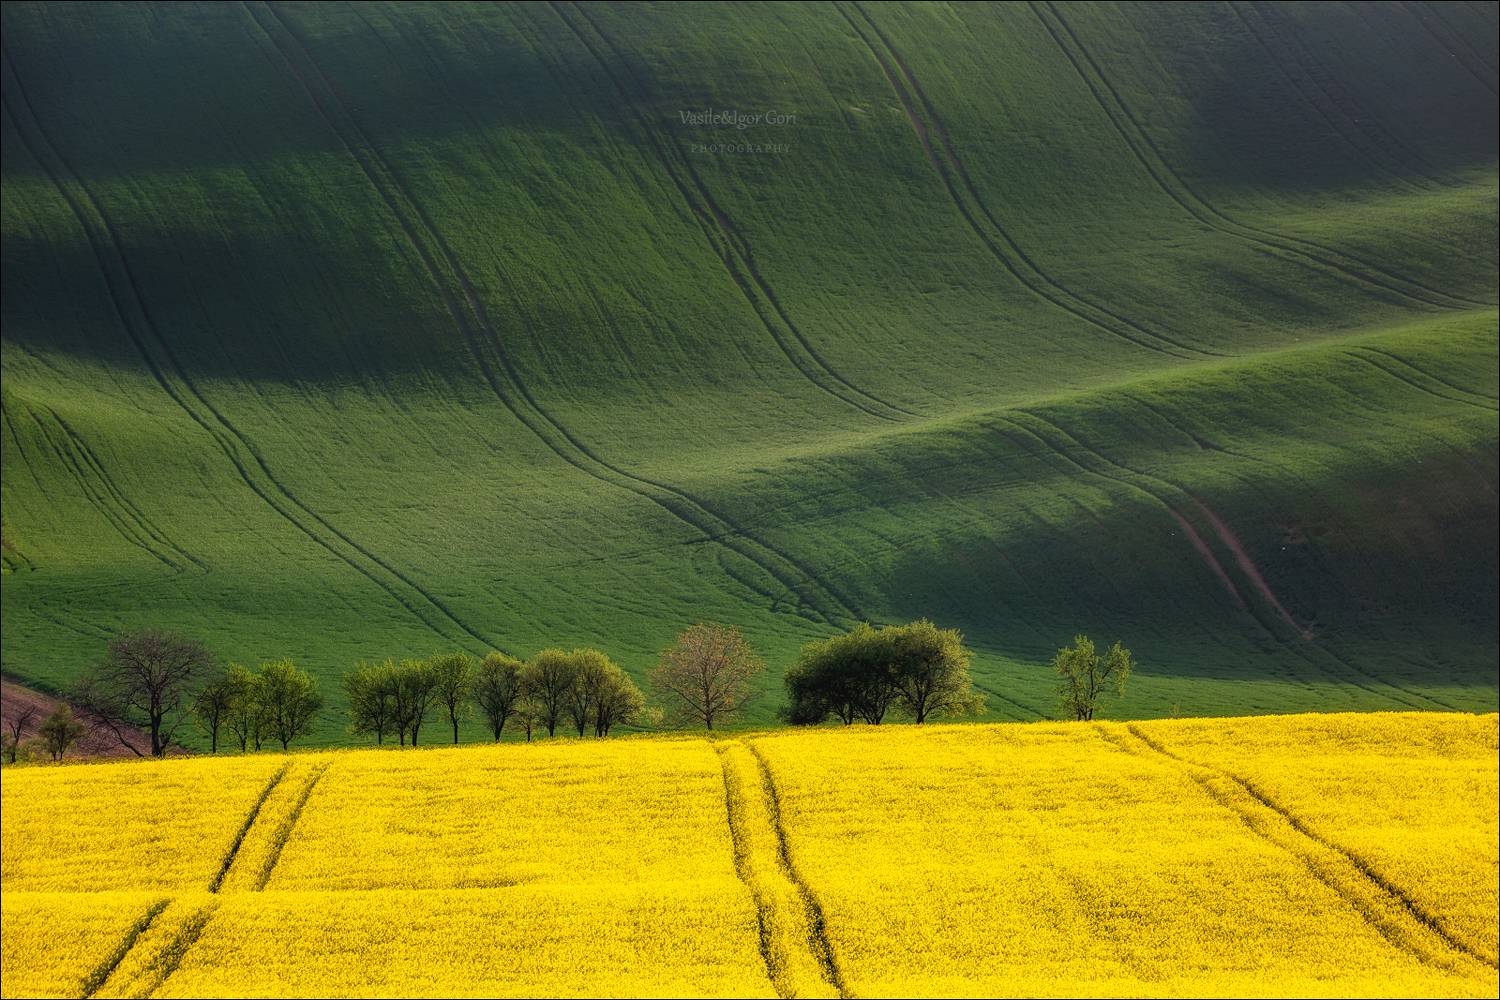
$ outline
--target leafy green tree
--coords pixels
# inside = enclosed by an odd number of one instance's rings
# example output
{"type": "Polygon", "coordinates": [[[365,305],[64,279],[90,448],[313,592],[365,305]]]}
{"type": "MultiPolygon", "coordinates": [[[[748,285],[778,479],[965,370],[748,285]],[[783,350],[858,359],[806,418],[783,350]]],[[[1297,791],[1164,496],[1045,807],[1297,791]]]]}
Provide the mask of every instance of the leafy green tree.
{"type": "Polygon", "coordinates": [[[1123,695],[1126,683],[1134,667],[1132,655],[1117,640],[1102,657],[1096,653],[1094,643],[1085,635],[1077,635],[1072,646],[1059,650],[1053,660],[1053,667],[1059,678],[1059,694],[1062,711],[1074,720],[1086,721],[1094,718],[1099,699],[1105,690],[1113,688],[1117,695],[1123,695]]]}
{"type": "MultiPolygon", "coordinates": [[[[500,740],[506,723],[524,710],[522,695],[521,673],[523,666],[521,661],[503,653],[492,651],[486,655],[477,668],[475,677],[474,698],[487,722],[496,742],[500,740]]],[[[531,726],[527,723],[528,739],[531,726]]]]}
{"type": "Polygon", "coordinates": [[[85,734],[87,728],[75,719],[71,707],[66,704],[59,704],[55,710],[42,722],[38,729],[38,734],[53,761],[60,761],[72,745],[85,734]]]}
{"type": "Polygon", "coordinates": [[[572,682],[564,698],[565,709],[581,738],[592,723],[598,699],[608,681],[608,675],[611,668],[618,670],[605,654],[595,649],[574,649],[568,655],[572,663],[572,682]]]}
{"type": "Polygon", "coordinates": [[[577,663],[570,654],[560,649],[551,648],[543,650],[527,662],[521,673],[523,690],[526,698],[534,707],[537,724],[546,728],[549,736],[555,735],[557,725],[563,718],[573,691],[577,663]]]}
{"type": "Polygon", "coordinates": [[[701,724],[710,730],[741,712],[754,696],[753,679],[764,670],[764,663],[757,657],[737,628],[710,624],[696,624],[680,634],[673,646],[664,652],[650,676],[651,687],[669,703],[669,721],[676,725],[701,724]]]}
{"type": "Polygon", "coordinates": [[[879,724],[898,695],[892,664],[875,629],[862,622],[848,633],[812,642],[803,647],[798,660],[784,677],[791,703],[785,715],[793,724],[817,724],[833,714],[847,726],[859,718],[871,724],[879,724]]]}
{"type": "Polygon", "coordinates": [[[824,642],[814,642],[803,647],[796,662],[784,673],[783,680],[788,696],[788,703],[783,712],[786,721],[794,725],[815,725],[826,721],[831,714],[845,725],[851,725],[858,715],[857,706],[858,698],[853,676],[841,669],[838,657],[824,642]]]}
{"type": "Polygon", "coordinates": [[[516,717],[523,727],[525,738],[528,743],[532,741],[535,730],[542,725],[542,709],[528,688],[524,672],[520,678],[520,691],[516,704],[516,717]]]}
{"type": "Polygon", "coordinates": [[[260,665],[258,693],[261,704],[264,723],[270,736],[278,740],[284,751],[292,740],[309,732],[322,705],[323,699],[310,675],[296,666],[289,658],[260,665]]]}
{"type": "Polygon", "coordinates": [[[640,719],[645,708],[645,697],[627,673],[611,661],[605,660],[606,665],[596,685],[593,710],[595,735],[600,738],[607,737],[614,725],[631,724],[640,719]]]}
{"type": "Polygon", "coordinates": [[[396,665],[388,659],[379,665],[360,661],[353,672],[345,674],[342,681],[348,700],[351,720],[350,729],[354,735],[375,735],[378,745],[382,745],[385,734],[395,725],[396,665]]]}
{"type": "Polygon", "coordinates": [[[240,752],[246,752],[252,745],[255,750],[260,750],[264,729],[263,704],[259,692],[261,682],[259,677],[240,664],[230,663],[226,670],[225,681],[231,692],[231,696],[225,723],[239,744],[240,752]]]}
{"type": "Polygon", "coordinates": [[[873,725],[882,723],[895,708],[921,723],[935,714],[961,714],[983,710],[983,701],[973,692],[968,667],[971,656],[956,630],[940,630],[926,619],[906,625],[875,628],[864,622],[847,633],[807,644],[783,679],[790,699],[784,715],[792,724],[818,724],[833,716],[848,726],[858,719],[873,725]]]}
{"type": "Polygon", "coordinates": [[[428,661],[404,659],[396,666],[393,702],[393,715],[403,746],[409,737],[411,746],[417,746],[420,728],[425,721],[436,692],[436,679],[428,661]]]}
{"type": "Polygon", "coordinates": [[[446,709],[452,730],[452,738],[455,745],[459,742],[459,724],[468,712],[475,683],[475,666],[473,658],[463,651],[435,656],[428,661],[433,678],[435,699],[446,709]]]}
{"type": "Polygon", "coordinates": [[[193,699],[193,713],[202,731],[211,738],[211,753],[216,753],[220,732],[225,727],[237,692],[230,674],[227,669],[209,678],[193,699]]]}
{"type": "Polygon", "coordinates": [[[984,710],[984,698],[974,692],[969,667],[972,654],[963,646],[961,633],[955,629],[940,630],[929,620],[923,619],[908,625],[887,627],[879,630],[878,637],[893,665],[891,677],[896,690],[898,706],[919,725],[933,715],[954,715],[977,714],[984,710]]]}

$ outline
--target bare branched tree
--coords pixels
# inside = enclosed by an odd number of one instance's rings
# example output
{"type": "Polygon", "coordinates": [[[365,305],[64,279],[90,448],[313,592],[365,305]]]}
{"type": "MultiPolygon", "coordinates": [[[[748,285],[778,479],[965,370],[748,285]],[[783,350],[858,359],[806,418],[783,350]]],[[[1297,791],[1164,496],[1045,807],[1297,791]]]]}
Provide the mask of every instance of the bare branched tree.
{"type": "Polygon", "coordinates": [[[680,634],[675,644],[663,653],[649,679],[654,689],[669,703],[670,719],[676,724],[701,724],[711,731],[717,722],[727,721],[746,706],[755,693],[750,681],[764,669],[764,664],[754,653],[737,628],[710,624],[697,624],[680,634]]]}
{"type": "Polygon", "coordinates": [[[4,752],[10,764],[16,763],[21,741],[26,732],[36,723],[40,715],[40,708],[34,703],[27,702],[18,706],[12,706],[14,712],[5,719],[5,743],[4,752]]]}
{"type": "Polygon", "coordinates": [[[195,682],[212,668],[215,659],[201,642],[160,629],[148,629],[138,632],[120,634],[110,641],[103,663],[80,683],[74,700],[124,747],[139,755],[145,755],[129,736],[129,728],[139,726],[149,734],[151,756],[162,756],[175,737],[178,728],[188,715],[195,682]]]}

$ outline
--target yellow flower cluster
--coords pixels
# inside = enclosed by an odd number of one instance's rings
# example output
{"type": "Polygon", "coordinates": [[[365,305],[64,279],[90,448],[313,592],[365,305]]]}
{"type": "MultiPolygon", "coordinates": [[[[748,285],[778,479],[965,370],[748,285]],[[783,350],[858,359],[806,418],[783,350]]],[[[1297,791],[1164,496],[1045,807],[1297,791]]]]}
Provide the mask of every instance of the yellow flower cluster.
{"type": "Polygon", "coordinates": [[[285,758],[257,756],[232,759],[166,759],[102,765],[7,770],[0,792],[0,884],[7,893],[18,891],[188,890],[206,888],[219,869],[245,819],[273,775],[285,765],[285,758]]]}
{"type": "Polygon", "coordinates": [[[1319,786],[1295,802],[1304,809],[1317,798],[1328,815],[1323,843],[1217,771],[1169,755],[1120,724],[1052,724],[874,729],[779,734],[755,741],[774,773],[792,860],[821,903],[833,952],[851,991],[859,996],[947,995],[1494,995],[1498,978],[1480,932],[1449,942],[1410,911],[1397,882],[1446,865],[1454,891],[1435,890],[1429,909],[1459,928],[1496,925],[1496,717],[1314,716],[1153,723],[1140,730],[1165,748],[1192,732],[1224,760],[1238,760],[1249,734],[1259,734],[1281,784],[1295,785],[1303,774],[1319,786]],[[1423,784],[1420,764],[1387,778],[1386,757],[1445,753],[1455,779],[1423,784]],[[1366,722],[1385,757],[1338,756],[1346,732],[1366,722]],[[1382,842],[1367,874],[1344,853],[1382,842]],[[1400,787],[1375,791],[1387,779],[1400,787]]]}
{"type": "Polygon", "coordinates": [[[0,788],[0,964],[4,996],[422,995],[489,996],[1175,995],[1494,995],[1497,879],[1497,718],[1403,714],[1080,724],[857,727],[718,739],[639,739],[394,752],[375,750],[10,770],[0,788]]]}
{"type": "Polygon", "coordinates": [[[735,879],[720,764],[705,741],[631,741],[600,743],[566,741],[410,752],[368,751],[342,753],[316,787],[267,889],[493,888],[542,882],[654,884],[708,876],[735,879]]]}
{"type": "Polygon", "coordinates": [[[1409,714],[1345,714],[1333,716],[1292,716],[1251,720],[1177,721],[1139,724],[1140,730],[1170,752],[1229,771],[1270,803],[1297,817],[1312,836],[1338,844],[1443,931],[1492,965],[1497,958],[1497,913],[1500,909],[1500,817],[1497,784],[1497,728],[1492,718],[1461,715],[1425,716],[1417,726],[1409,714]]]}

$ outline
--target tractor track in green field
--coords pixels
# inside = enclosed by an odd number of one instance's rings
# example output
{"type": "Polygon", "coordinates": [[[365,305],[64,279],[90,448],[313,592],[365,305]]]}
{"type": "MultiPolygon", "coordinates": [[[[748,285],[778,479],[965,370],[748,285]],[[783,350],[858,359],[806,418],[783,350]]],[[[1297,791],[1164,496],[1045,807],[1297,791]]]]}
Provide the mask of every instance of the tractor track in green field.
{"type": "Polygon", "coordinates": [[[954,205],[969,228],[1006,272],[1035,296],[1068,313],[1089,326],[1153,352],[1191,361],[1225,356],[1220,352],[1192,345],[1146,327],[1113,310],[1077,294],[1043,270],[1000,223],[978,191],[935,108],[902,55],[857,0],[849,0],[858,18],[842,2],[835,5],[859,41],[867,48],[901,104],[925,157],[937,174],[954,205]]]}
{"type": "MultiPolygon", "coordinates": [[[[1274,843],[1244,810],[1215,790],[1203,777],[1205,772],[1222,778],[1244,792],[1255,803],[1280,817],[1295,833],[1338,856],[1379,896],[1383,896],[1389,903],[1454,951],[1493,970],[1499,967],[1494,955],[1449,930],[1439,918],[1408,892],[1387,877],[1363,855],[1315,829],[1307,820],[1275,799],[1252,781],[1226,768],[1196,760],[1171,749],[1147,734],[1135,723],[1124,723],[1126,732],[1149,750],[1181,767],[1218,803],[1239,814],[1249,828],[1274,843]]],[[[1315,875],[1357,909],[1393,944],[1412,952],[1424,961],[1432,963],[1430,949],[1417,947],[1404,935],[1392,932],[1381,915],[1372,913],[1362,901],[1351,896],[1324,872],[1309,864],[1315,875]]],[[[1127,750],[1132,749],[1123,741],[1115,740],[1105,727],[1096,727],[1105,738],[1127,750]]]]}
{"type": "Polygon", "coordinates": [[[1428,379],[1467,397],[1471,397],[1477,402],[1489,409],[1495,409],[1500,402],[1500,397],[1493,396],[1470,389],[1445,380],[1420,367],[1412,362],[1389,351],[1365,345],[1356,345],[1355,349],[1384,356],[1398,363],[1405,368],[1424,378],[1428,379]]]}
{"type": "Polygon", "coordinates": [[[445,640],[454,638],[440,623],[444,620],[487,648],[493,645],[420,585],[338,529],[304,503],[274,475],[256,445],[209,400],[188,375],[155,322],[109,213],[49,136],[19,76],[9,49],[4,47],[4,65],[11,86],[5,87],[3,106],[25,148],[73,212],[93,254],[116,316],[159,387],[217,444],[247,487],[278,515],[316,544],[374,583],[445,640]],[[13,92],[25,110],[36,140],[30,139],[11,98],[13,92]]]}
{"type": "Polygon", "coordinates": [[[791,317],[756,264],[751,244],[741,229],[715,199],[703,179],[670,136],[661,136],[640,109],[645,102],[644,88],[632,65],[584,4],[570,4],[576,18],[569,16],[560,0],[549,0],[548,6],[581,43],[608,78],[715,253],[757,317],[788,360],[809,382],[841,401],[874,417],[895,422],[920,415],[863,389],[838,372],[818,352],[791,317]],[[599,47],[608,47],[623,70],[617,73],[599,47]],[[580,25],[586,25],[598,39],[597,45],[580,25]]]}
{"type": "Polygon", "coordinates": [[[65,470],[69,471],[79,493],[89,506],[130,546],[137,548],[164,565],[174,574],[182,572],[183,567],[167,555],[153,546],[149,536],[143,533],[138,525],[133,524],[92,481],[92,477],[80,463],[76,452],[65,438],[61,443],[55,438],[45,422],[33,412],[32,416],[42,440],[50,447],[65,470]]]}
{"type": "Polygon", "coordinates": [[[20,457],[21,463],[30,475],[41,497],[51,503],[52,499],[38,474],[36,466],[33,462],[17,430],[12,416],[8,398],[0,394],[0,415],[3,419],[17,453],[20,457]]]}
{"type": "MultiPolygon", "coordinates": [[[[1378,697],[1397,701],[1410,707],[1422,708],[1404,697],[1408,692],[1401,688],[1402,697],[1387,695],[1367,686],[1358,677],[1366,677],[1378,683],[1387,683],[1338,661],[1343,668],[1354,673],[1356,677],[1337,678],[1324,666],[1314,661],[1306,651],[1294,641],[1288,641],[1264,616],[1259,604],[1247,600],[1207,541],[1192,523],[1192,519],[1155,489],[1149,488],[1126,476],[1156,479],[1120,465],[1101,453],[1084,445],[1055,424],[1033,413],[1016,410],[1005,423],[1038,442],[1059,458],[1083,472],[1114,483],[1142,496],[1165,511],[1184,534],[1190,546],[1239,606],[1268,638],[1332,680],[1340,680],[1378,697]],[[1118,472],[1112,473],[1084,464],[1078,456],[1079,452],[1118,472]],[[1047,430],[1043,433],[1019,417],[1025,417],[1042,425],[1047,430]],[[1064,446],[1050,440],[1045,434],[1057,434],[1064,440],[1064,446]]],[[[1301,636],[1302,629],[1283,610],[1281,618],[1301,636]]],[[[1170,492],[1182,493],[1177,486],[1156,480],[1170,492]]],[[[1221,535],[1215,533],[1220,543],[1233,549],[1221,535]]],[[[1281,602],[1272,600],[1266,603],[1279,607],[1281,602]]],[[[1238,564],[1244,573],[1243,563],[1238,564]]]]}
{"type": "Polygon", "coordinates": [[[1244,4],[1227,0],[1227,6],[1247,34],[1254,39],[1295,93],[1351,151],[1396,183],[1413,191],[1426,191],[1444,188],[1445,182],[1434,175],[1435,168],[1423,160],[1397,137],[1379,126],[1378,120],[1358,106],[1351,107],[1354,98],[1328,78],[1325,66],[1310,56],[1294,38],[1290,38],[1280,25],[1280,15],[1268,13],[1265,4],[1252,0],[1244,4]],[[1310,81],[1311,93],[1283,57],[1284,52],[1310,81]],[[1413,171],[1427,183],[1418,184],[1404,170],[1413,171]],[[1401,158],[1389,152],[1389,147],[1400,148],[1405,155],[1401,158]],[[1242,6],[1254,13],[1248,16],[1242,6]],[[1265,30],[1255,25],[1258,19],[1265,30]],[[1371,134],[1377,128],[1381,134],[1371,134]]]}
{"type": "Polygon", "coordinates": [[[46,414],[61,432],[61,440],[55,439],[44,421],[34,412],[30,413],[43,437],[62,461],[65,468],[71,469],[82,494],[106,521],[130,544],[141,549],[176,573],[183,573],[190,565],[205,573],[209,572],[206,565],[167,537],[154,523],[141,512],[115,482],[93,451],[76,431],[51,406],[43,406],[46,414]]]}
{"type": "Polygon", "coordinates": [[[1313,654],[1320,654],[1340,666],[1343,681],[1375,696],[1393,700],[1416,710],[1427,710],[1421,701],[1449,709],[1454,707],[1430,694],[1413,691],[1371,673],[1321,645],[1311,644],[1311,637],[1288,611],[1267,583],[1245,548],[1219,516],[1198,499],[1180,487],[1157,476],[1122,465],[1034,411],[1012,410],[1012,424],[1021,428],[1082,469],[1143,494],[1166,510],[1183,529],[1190,527],[1192,519],[1187,511],[1195,511],[1206,521],[1260,601],[1248,602],[1230,580],[1222,565],[1195,529],[1190,541],[1260,627],[1274,641],[1300,659],[1334,677],[1326,668],[1321,668],[1313,654]],[[1112,473],[1087,467],[1064,447],[1086,454],[1118,472],[1112,473]],[[1028,418],[1062,439],[1061,446],[1016,417],[1028,418]],[[1278,620],[1297,636],[1289,640],[1274,624],[1278,620]],[[1164,494],[1179,495],[1189,503],[1173,504],[1164,494]],[[1386,694],[1368,685],[1380,684],[1397,693],[1386,694]],[[1269,619],[1262,605],[1273,613],[1269,619]]]}
{"type": "Polygon", "coordinates": [[[626,470],[600,457],[537,400],[516,368],[475,284],[431,217],[365,131],[288,20],[270,3],[243,6],[250,18],[282,58],[314,107],[380,196],[416,252],[494,395],[509,412],[563,461],[591,477],[645,499],[696,530],[718,540],[761,569],[782,588],[799,597],[799,611],[833,626],[862,617],[849,600],[804,564],[746,531],[738,522],[687,491],[626,470]],[[486,346],[495,356],[500,374],[487,356],[486,346]]]}
{"type": "MultiPolygon", "coordinates": [[[[1238,607],[1246,613],[1257,628],[1273,642],[1282,644],[1278,634],[1262,620],[1255,606],[1246,600],[1209,544],[1186,516],[1154,492],[1118,475],[1104,472],[1083,463],[1078,457],[1049,439],[1022,420],[1000,418],[1001,424],[1042,446],[1045,454],[1084,474],[1110,482],[1144,498],[1152,505],[1163,509],[1182,532],[1190,547],[1212,575],[1225,589],[1238,607]]],[[[1286,680],[1311,690],[1311,685],[1306,680],[1284,672],[1286,680]]],[[[1097,460],[1109,463],[1092,450],[1079,448],[1097,460]]],[[[1328,675],[1327,669],[1309,662],[1321,674],[1328,675]]],[[[1032,416],[1050,428],[1056,426],[1032,416]]]]}
{"type": "MultiPolygon", "coordinates": [[[[1191,503],[1180,505],[1194,510],[1208,522],[1220,544],[1229,552],[1241,574],[1262,601],[1247,602],[1239,588],[1231,582],[1222,564],[1196,530],[1192,530],[1193,547],[1210,558],[1221,580],[1227,584],[1235,598],[1268,637],[1305,662],[1334,679],[1328,669],[1317,663],[1303,643],[1309,640],[1308,634],[1288,611],[1267,584],[1246,551],[1220,518],[1195,497],[1173,483],[1123,465],[1084,443],[1053,422],[1031,411],[1016,411],[1036,421],[1063,439],[1064,444],[1092,456],[1098,461],[1118,471],[1118,475],[1091,469],[1087,470],[1141,493],[1163,507],[1182,528],[1191,528],[1191,517],[1162,494],[1176,494],[1191,503]],[[1273,624],[1278,620],[1295,633],[1297,639],[1288,639],[1273,624]],[[1261,605],[1275,613],[1268,621],[1261,605]],[[1144,479],[1149,485],[1144,487],[1135,479],[1144,479]]],[[[1339,664],[1346,674],[1342,681],[1376,696],[1394,700],[1419,710],[1425,707],[1410,701],[1408,697],[1421,698],[1439,705],[1444,704],[1429,695],[1413,692],[1368,673],[1320,646],[1311,648],[1339,664]],[[1385,694],[1368,686],[1360,678],[1392,688],[1399,696],[1385,694]]],[[[1066,455],[1064,448],[1048,440],[1033,429],[1032,433],[1060,455],[1066,455]]]]}
{"type": "Polygon", "coordinates": [[[1492,412],[1500,411],[1500,404],[1442,381],[1388,352],[1357,346],[1346,350],[1346,355],[1377,368],[1386,374],[1423,393],[1440,399],[1492,412]],[[1422,383],[1423,379],[1436,383],[1451,392],[1460,393],[1464,395],[1453,395],[1422,383]]]}
{"type": "Polygon", "coordinates": [[[1463,33],[1453,31],[1434,6],[1424,4],[1422,9],[1431,15],[1433,20],[1440,26],[1440,30],[1435,29],[1427,17],[1415,10],[1407,0],[1398,0],[1397,5],[1414,19],[1432,40],[1492,95],[1500,96],[1496,80],[1492,79],[1495,74],[1495,68],[1489,65],[1479,52],[1470,45],[1463,33]],[[1482,68],[1475,68],[1475,62],[1482,68]]]}
{"type": "Polygon", "coordinates": [[[1238,221],[1211,204],[1174,169],[1064,17],[1051,0],[1027,0],[1033,12],[1094,97],[1108,121],[1155,184],[1186,213],[1204,225],[1227,236],[1260,247],[1274,255],[1338,277],[1365,288],[1385,293],[1418,305],[1453,310],[1494,307],[1495,302],[1482,301],[1434,288],[1410,277],[1397,274],[1353,254],[1314,241],[1275,232],[1238,221]]]}

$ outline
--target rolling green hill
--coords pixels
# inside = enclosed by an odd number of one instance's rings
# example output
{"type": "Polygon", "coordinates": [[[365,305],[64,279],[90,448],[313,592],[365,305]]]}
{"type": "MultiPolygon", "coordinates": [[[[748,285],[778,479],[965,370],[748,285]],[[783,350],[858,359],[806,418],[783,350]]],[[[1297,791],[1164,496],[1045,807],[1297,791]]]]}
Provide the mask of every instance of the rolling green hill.
{"type": "MultiPolygon", "coordinates": [[[[1390,708],[1494,710],[1497,700],[1497,18],[1495,4],[546,4],[16,4],[4,8],[3,668],[41,688],[63,688],[122,626],[159,622],[201,635],[225,659],[293,656],[326,683],[361,658],[594,643],[640,674],[679,628],[701,618],[740,623],[773,665],[768,689],[801,643],[853,622],[929,617],[965,631],[996,717],[1035,718],[1053,711],[1048,656],[1078,630],[1131,645],[1142,667],[1120,712],[1135,716],[1390,708]],[[705,109],[765,116],[745,129],[691,123],[705,109]]],[[[336,694],[319,740],[343,740],[336,694]]]]}

